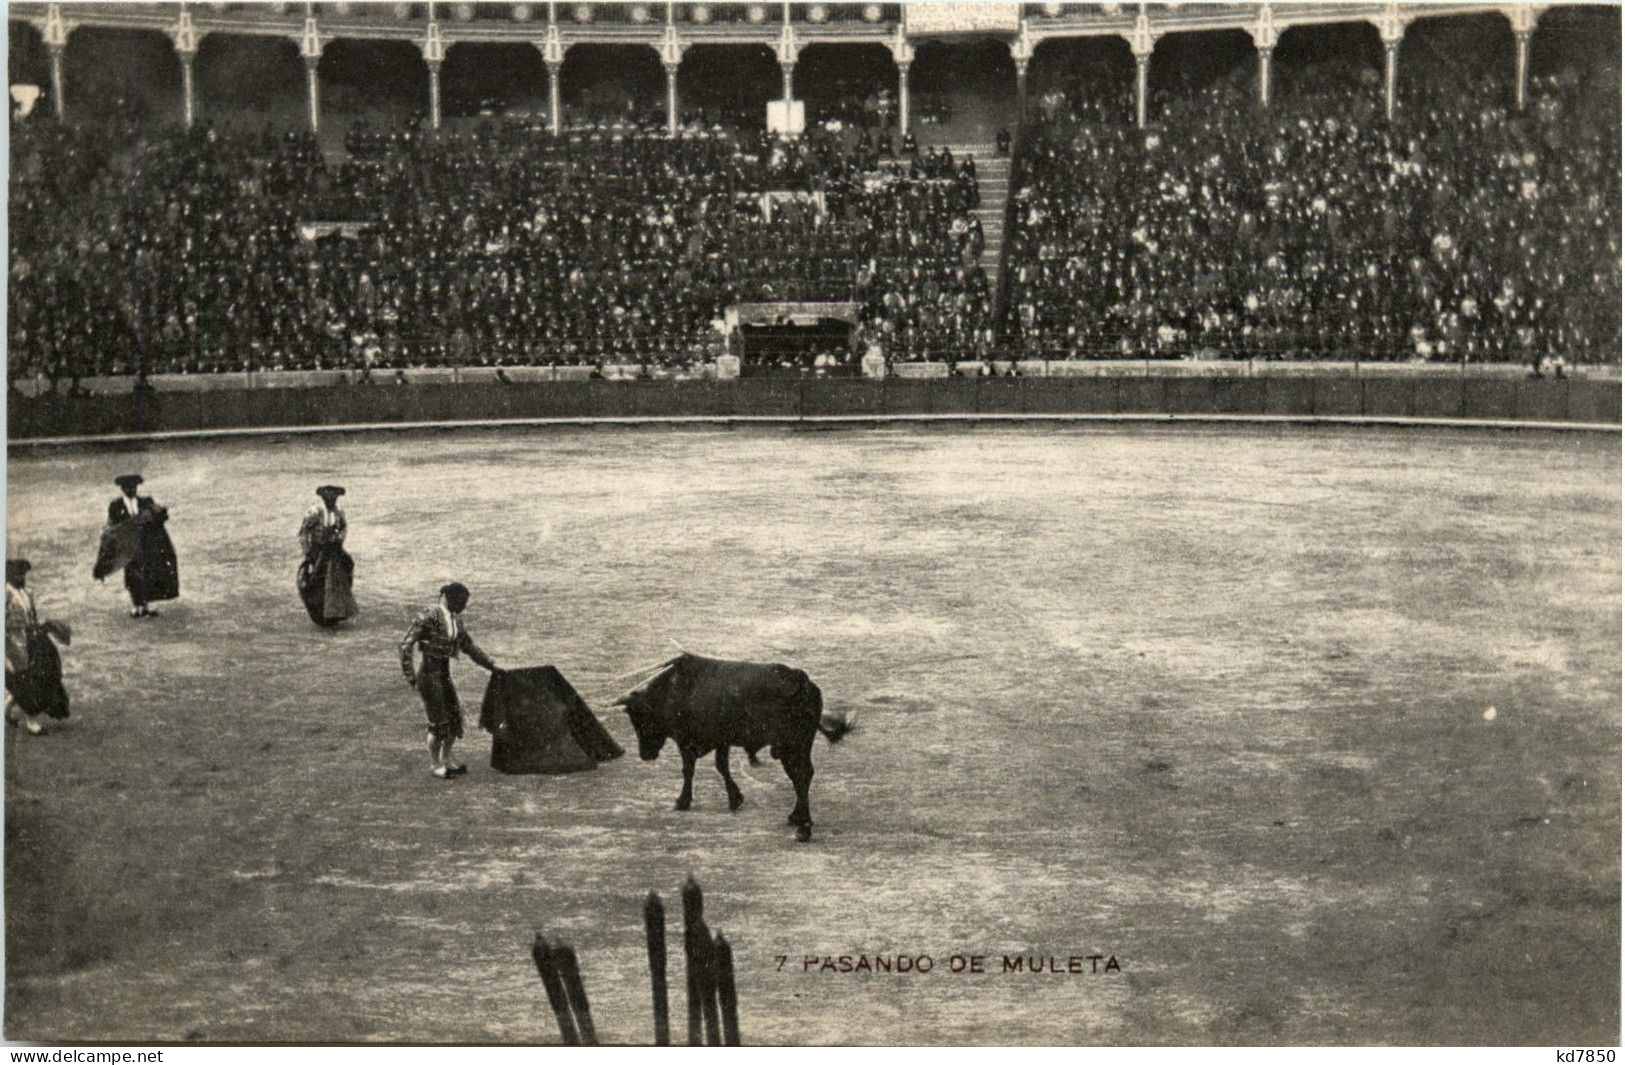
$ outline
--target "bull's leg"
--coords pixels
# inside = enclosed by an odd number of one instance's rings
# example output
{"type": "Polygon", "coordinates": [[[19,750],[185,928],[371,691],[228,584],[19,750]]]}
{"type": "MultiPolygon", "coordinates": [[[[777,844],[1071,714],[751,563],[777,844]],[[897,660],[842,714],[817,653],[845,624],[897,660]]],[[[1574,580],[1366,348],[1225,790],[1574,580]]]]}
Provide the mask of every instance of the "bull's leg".
{"type": "Polygon", "coordinates": [[[716,767],[723,779],[727,791],[730,810],[736,811],[744,802],[744,796],[732,778],[729,766],[729,749],[727,745],[721,745],[716,752],[716,767]]]}
{"type": "Polygon", "coordinates": [[[813,772],[810,753],[798,757],[793,756],[785,761],[785,770],[796,790],[797,802],[788,819],[790,824],[797,826],[797,839],[803,841],[810,840],[812,832],[812,820],[810,814],[809,793],[813,772]]]}
{"type": "Polygon", "coordinates": [[[692,786],[695,767],[698,755],[692,748],[679,747],[682,763],[683,785],[675,804],[675,810],[688,810],[692,803],[692,786]]]}

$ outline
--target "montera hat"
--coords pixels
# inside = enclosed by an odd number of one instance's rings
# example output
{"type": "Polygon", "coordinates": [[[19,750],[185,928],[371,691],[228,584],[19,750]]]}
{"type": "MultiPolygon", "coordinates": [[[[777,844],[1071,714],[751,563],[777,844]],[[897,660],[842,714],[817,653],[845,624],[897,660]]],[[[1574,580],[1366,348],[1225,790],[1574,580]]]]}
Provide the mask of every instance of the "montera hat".
{"type": "Polygon", "coordinates": [[[454,582],[443,585],[439,593],[446,598],[448,606],[455,612],[461,612],[466,606],[470,597],[470,593],[467,587],[459,582],[454,582]]]}

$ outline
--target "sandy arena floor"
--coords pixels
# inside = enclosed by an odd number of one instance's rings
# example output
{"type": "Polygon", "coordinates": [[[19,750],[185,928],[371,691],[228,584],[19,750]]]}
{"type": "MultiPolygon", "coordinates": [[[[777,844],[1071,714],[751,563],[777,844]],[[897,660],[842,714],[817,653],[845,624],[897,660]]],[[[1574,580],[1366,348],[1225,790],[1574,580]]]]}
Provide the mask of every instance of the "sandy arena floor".
{"type": "MultiPolygon", "coordinates": [[[[45,739],[6,734],[6,1037],[43,1040],[551,1041],[557,1037],[527,951],[534,928],[574,941],[604,1040],[647,1043],[651,1032],[639,906],[651,886],[669,897],[689,871],[706,885],[708,919],[734,942],[747,1042],[1617,1043],[1620,940],[1620,438],[1414,429],[907,429],[461,431],[12,453],[8,470],[11,550],[29,555],[43,613],[76,626],[67,661],[75,716],[45,739]],[[792,842],[789,784],[775,763],[735,768],[748,804],[730,815],[716,773],[702,763],[692,812],[674,813],[678,762],[639,763],[625,718],[607,724],[634,753],[592,775],[502,778],[488,768],[489,737],[470,731],[467,778],[447,784],[427,776],[418,704],[401,679],[394,648],[412,612],[454,577],[471,585],[470,630],[503,665],[556,663],[596,707],[618,693],[617,676],[669,655],[673,647],[802,665],[860,731],[814,750],[814,843],[792,842]],[[131,467],[171,511],[184,595],[148,624],[127,620],[121,585],[88,578],[113,475],[131,467]],[[336,633],[312,627],[293,592],[298,519],[326,480],[346,484],[362,618],[336,633]],[[931,955],[925,976],[803,972],[806,954],[931,955]],[[1115,955],[1121,973],[1004,975],[1003,955],[1115,955]],[[951,973],[952,955],[987,954],[991,974],[951,973]]],[[[458,665],[465,708],[477,709],[485,675],[458,665]]]]}

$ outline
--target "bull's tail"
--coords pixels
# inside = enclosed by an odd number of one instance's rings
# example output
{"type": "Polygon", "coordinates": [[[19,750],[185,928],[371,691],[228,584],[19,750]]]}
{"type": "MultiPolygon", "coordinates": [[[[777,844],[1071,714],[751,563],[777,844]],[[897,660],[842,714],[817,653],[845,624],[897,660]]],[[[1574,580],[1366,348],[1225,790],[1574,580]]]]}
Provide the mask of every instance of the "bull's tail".
{"type": "Polygon", "coordinates": [[[805,683],[804,692],[808,700],[809,708],[816,719],[818,731],[831,743],[836,743],[856,727],[843,716],[824,715],[821,691],[809,678],[805,683]]]}

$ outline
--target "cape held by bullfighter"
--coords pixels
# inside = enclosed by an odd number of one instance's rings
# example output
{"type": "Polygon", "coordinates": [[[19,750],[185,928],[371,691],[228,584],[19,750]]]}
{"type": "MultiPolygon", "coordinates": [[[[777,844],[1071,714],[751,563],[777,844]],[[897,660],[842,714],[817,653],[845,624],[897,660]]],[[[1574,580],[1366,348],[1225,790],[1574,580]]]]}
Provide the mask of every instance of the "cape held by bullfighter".
{"type": "Polygon", "coordinates": [[[165,528],[168,517],[168,509],[158,505],[149,496],[137,496],[137,487],[144,482],[140,474],[125,474],[114,479],[123,494],[109,503],[107,524],[103,531],[92,577],[99,581],[119,569],[124,570],[124,582],[132,603],[131,616],[141,619],[156,616],[149,603],[174,599],[179,595],[178,561],[172,542],[165,528]]]}
{"type": "Polygon", "coordinates": [[[804,671],[780,664],[765,664],[709,658],[685,652],[657,666],[653,675],[611,705],[625,710],[636,733],[643,761],[656,760],[668,738],[676,744],[683,761],[683,785],[675,807],[686,811],[692,803],[692,783],[696,759],[715,749],[716,765],[727,789],[730,808],[737,810],[745,801],[728,768],[728,748],[734,745],[752,753],[765,746],[781,762],[796,791],[797,801],[788,819],[802,842],[811,839],[812,823],[808,795],[813,772],[811,750],[815,737],[821,733],[831,742],[836,742],[852,728],[843,718],[824,718],[821,692],[804,671]]]}

